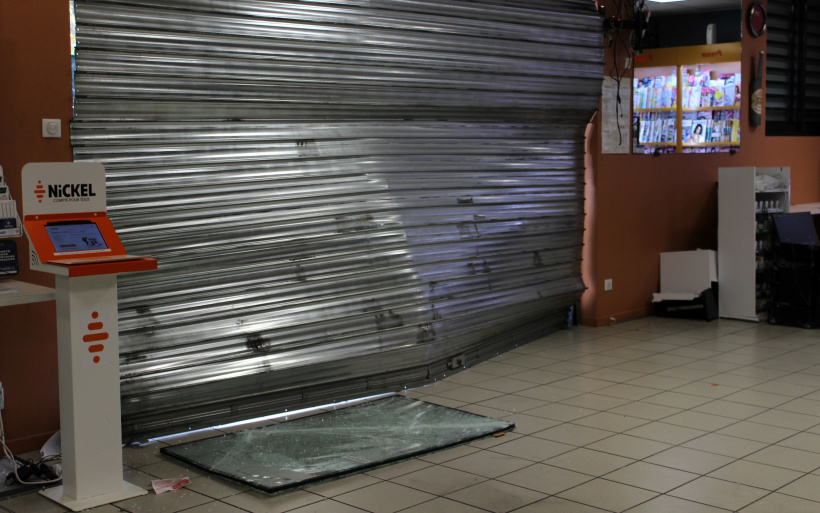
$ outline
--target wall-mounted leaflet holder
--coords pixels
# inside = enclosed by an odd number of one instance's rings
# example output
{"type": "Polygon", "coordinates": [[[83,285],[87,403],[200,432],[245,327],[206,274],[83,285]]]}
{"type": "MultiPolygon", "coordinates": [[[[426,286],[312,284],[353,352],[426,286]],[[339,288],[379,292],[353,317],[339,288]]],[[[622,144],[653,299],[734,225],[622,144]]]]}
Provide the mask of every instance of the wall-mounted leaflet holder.
{"type": "Polygon", "coordinates": [[[20,237],[22,234],[22,224],[18,215],[16,205],[16,201],[12,199],[9,188],[4,179],[2,167],[0,167],[0,239],[15,237],[20,237]]]}
{"type": "Polygon", "coordinates": [[[19,271],[19,263],[16,242],[9,239],[13,237],[20,237],[22,234],[22,224],[17,211],[16,201],[13,200],[8,186],[4,179],[2,167],[0,167],[0,280],[6,278],[10,278],[17,275],[19,271]]]}
{"type": "Polygon", "coordinates": [[[23,223],[31,248],[30,269],[55,274],[55,280],[63,485],[39,492],[71,510],[78,511],[146,494],[147,490],[122,480],[121,425],[117,301],[117,273],[156,270],[158,262],[151,257],[128,255],[106,213],[106,191],[105,170],[100,163],[27,164],[22,171],[23,193],[23,223]]]}

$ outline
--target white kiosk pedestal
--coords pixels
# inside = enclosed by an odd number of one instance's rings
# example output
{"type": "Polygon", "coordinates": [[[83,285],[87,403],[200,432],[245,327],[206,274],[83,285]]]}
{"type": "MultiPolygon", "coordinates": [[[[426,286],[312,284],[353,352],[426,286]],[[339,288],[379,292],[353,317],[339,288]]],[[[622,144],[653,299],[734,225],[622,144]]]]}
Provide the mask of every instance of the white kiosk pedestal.
{"type": "Polygon", "coordinates": [[[55,274],[58,330],[58,355],[63,481],[63,485],[39,492],[73,511],[78,511],[146,494],[147,490],[124,481],[122,477],[122,451],[116,273],[157,269],[156,259],[127,255],[105,212],[105,170],[98,163],[62,163],[58,164],[29,164],[23,168],[24,223],[32,248],[32,269],[55,274]]]}

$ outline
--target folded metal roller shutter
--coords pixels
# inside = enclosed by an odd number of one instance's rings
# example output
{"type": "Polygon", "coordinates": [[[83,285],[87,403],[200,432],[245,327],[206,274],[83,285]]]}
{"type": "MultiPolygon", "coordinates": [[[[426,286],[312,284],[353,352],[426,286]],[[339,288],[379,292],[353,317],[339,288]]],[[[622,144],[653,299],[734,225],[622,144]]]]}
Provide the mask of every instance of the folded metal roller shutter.
{"type": "Polygon", "coordinates": [[[101,161],[107,169],[109,213],[130,253],[156,255],[160,268],[119,278],[123,429],[128,438],[239,419],[418,384],[446,373],[449,359],[465,356],[467,365],[555,329],[584,289],[580,276],[583,212],[583,130],[598,102],[602,72],[600,21],[589,0],[519,1],[328,0],[324,1],[77,0],[76,118],[71,127],[75,159],[101,161]]]}

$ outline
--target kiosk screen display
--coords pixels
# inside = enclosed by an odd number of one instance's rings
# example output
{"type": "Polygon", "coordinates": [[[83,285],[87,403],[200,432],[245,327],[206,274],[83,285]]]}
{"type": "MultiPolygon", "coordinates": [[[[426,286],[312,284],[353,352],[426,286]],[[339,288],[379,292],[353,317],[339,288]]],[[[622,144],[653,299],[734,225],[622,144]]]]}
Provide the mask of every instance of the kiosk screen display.
{"type": "Polygon", "coordinates": [[[103,250],[108,248],[96,224],[91,221],[70,221],[45,224],[45,228],[57,253],[103,250]]]}

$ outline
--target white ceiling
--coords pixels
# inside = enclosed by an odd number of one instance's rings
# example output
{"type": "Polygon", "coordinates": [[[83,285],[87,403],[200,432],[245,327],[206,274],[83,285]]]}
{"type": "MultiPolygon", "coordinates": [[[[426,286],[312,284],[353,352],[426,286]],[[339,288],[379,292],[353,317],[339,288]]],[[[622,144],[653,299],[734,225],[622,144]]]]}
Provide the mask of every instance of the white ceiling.
{"type": "Polygon", "coordinates": [[[699,12],[720,10],[737,9],[741,9],[741,0],[690,0],[664,3],[647,0],[647,5],[651,14],[656,15],[689,14],[694,14],[699,12]]]}

